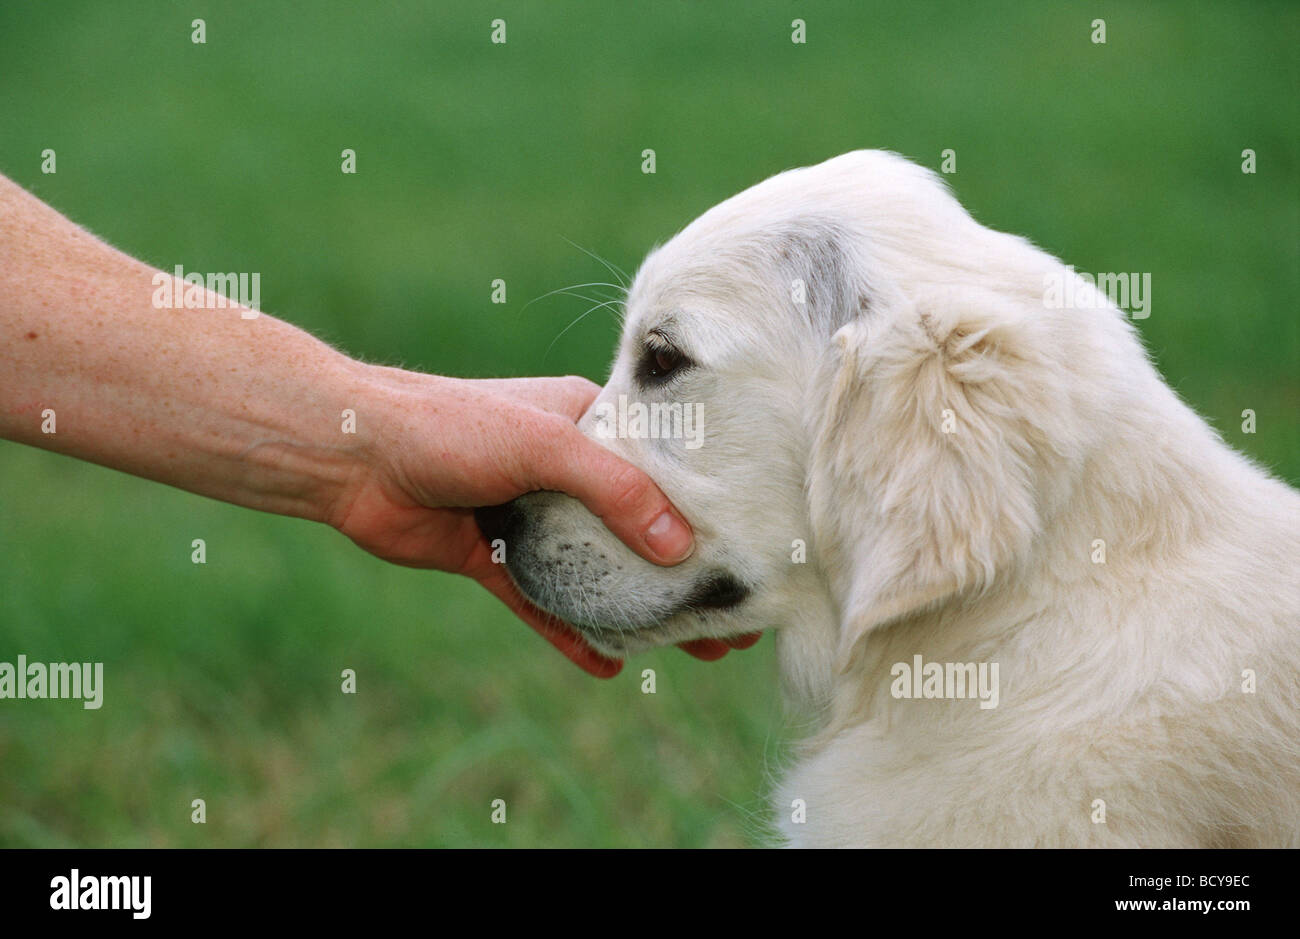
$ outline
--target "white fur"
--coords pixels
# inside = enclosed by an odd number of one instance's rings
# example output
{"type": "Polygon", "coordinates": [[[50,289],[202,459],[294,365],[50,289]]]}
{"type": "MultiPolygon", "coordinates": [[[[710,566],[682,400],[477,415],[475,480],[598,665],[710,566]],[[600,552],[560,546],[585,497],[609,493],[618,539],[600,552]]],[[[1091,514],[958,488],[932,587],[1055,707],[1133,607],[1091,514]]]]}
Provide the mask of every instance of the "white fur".
{"type": "Polygon", "coordinates": [[[522,499],[534,537],[511,571],[537,602],[583,626],[599,647],[618,654],[689,638],[776,629],[782,678],[792,705],[817,723],[774,801],[778,824],[789,844],[822,846],[1300,846],[1300,495],[1233,451],[1163,383],[1119,309],[1053,309],[1044,304],[1045,276],[1064,274],[1063,264],[1026,241],[975,223],[934,175],[893,154],[864,150],[770,178],[707,212],[645,261],[629,294],[624,338],[602,401],[629,398],[699,403],[705,417],[704,446],[689,452],[677,440],[601,439],[654,477],[697,529],[697,552],[678,568],[656,568],[629,553],[571,498],[549,495],[522,499]],[[968,700],[894,698],[890,668],[919,654],[929,663],[998,663],[1002,687],[996,709],[968,700]],[[646,331],[667,321],[697,364],[666,389],[642,389],[634,378],[646,331]],[[736,609],[695,611],[675,606],[708,571],[731,571],[754,591],[736,609]],[[579,574],[548,581],[547,568],[575,538],[590,544],[579,574]],[[794,540],[808,543],[808,563],[791,562],[794,540]],[[810,289],[806,304],[791,298],[796,277],[810,289]],[[1256,693],[1242,692],[1245,669],[1256,673],[1256,693]],[[1105,541],[1106,563],[1093,563],[1097,539],[1105,541]],[[796,799],[805,805],[806,821],[792,822],[796,799]]]}

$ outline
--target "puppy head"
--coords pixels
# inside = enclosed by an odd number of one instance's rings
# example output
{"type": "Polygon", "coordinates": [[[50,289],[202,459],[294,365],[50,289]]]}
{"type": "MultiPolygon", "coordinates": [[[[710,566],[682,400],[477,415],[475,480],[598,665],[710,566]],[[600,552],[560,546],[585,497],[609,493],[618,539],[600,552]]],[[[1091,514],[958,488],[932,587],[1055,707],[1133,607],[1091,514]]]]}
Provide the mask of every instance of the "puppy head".
{"type": "Polygon", "coordinates": [[[809,565],[792,563],[792,554],[806,561],[809,543],[802,466],[807,449],[803,400],[826,336],[815,338],[812,324],[790,298],[790,282],[802,274],[812,302],[843,303],[837,285],[799,268],[812,253],[830,256],[837,250],[833,228],[821,226],[731,239],[724,226],[715,232],[686,231],[646,261],[628,293],[624,332],[608,383],[578,427],[651,476],[695,529],[695,552],[675,567],[658,567],[631,552],[576,500],[560,493],[536,493],[478,515],[486,535],[506,541],[506,565],[530,601],[580,628],[597,648],[614,656],[693,638],[733,636],[789,621],[809,565]]]}
{"type": "Polygon", "coordinates": [[[772,178],[708,211],[645,261],[629,291],[624,331],[608,383],[579,427],[651,476],[693,525],[697,551],[678,567],[658,567],[633,554],[575,499],[556,493],[536,493],[479,515],[486,534],[505,539],[507,565],[518,586],[535,604],[579,627],[596,647],[613,656],[698,637],[722,637],[797,623],[817,595],[839,609],[845,649],[870,625],[958,590],[983,584],[1027,545],[1038,525],[1036,448],[1054,448],[1036,422],[1016,415],[1017,383],[1039,382],[1037,408],[1054,404],[1038,341],[1025,341],[1024,303],[1040,298],[1035,286],[1052,260],[1027,244],[977,225],[930,173],[892,154],[866,150],[772,178]],[[944,427],[950,411],[959,435],[944,427]]]}

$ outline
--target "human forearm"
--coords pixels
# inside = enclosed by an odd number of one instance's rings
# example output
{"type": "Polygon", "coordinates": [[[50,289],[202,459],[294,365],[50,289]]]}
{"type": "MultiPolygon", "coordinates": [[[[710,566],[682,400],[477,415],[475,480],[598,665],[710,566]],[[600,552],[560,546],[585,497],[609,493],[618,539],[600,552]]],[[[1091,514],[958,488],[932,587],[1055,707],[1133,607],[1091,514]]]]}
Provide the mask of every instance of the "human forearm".
{"type": "Polygon", "coordinates": [[[155,308],[155,270],[111,248],[0,176],[0,436],[71,455],[249,507],[323,520],[358,467],[363,436],[342,433],[344,408],[357,409],[367,386],[365,369],[306,333],[264,314],[248,319],[238,304],[216,309],[155,308]]]}

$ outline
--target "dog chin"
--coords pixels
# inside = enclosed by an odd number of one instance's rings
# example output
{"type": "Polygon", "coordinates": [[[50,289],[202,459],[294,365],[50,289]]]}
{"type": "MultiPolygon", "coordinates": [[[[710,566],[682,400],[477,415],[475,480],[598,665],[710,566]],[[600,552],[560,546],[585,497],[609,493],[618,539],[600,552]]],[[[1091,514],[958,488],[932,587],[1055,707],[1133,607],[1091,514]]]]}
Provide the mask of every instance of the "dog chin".
{"type": "MultiPolygon", "coordinates": [[[[651,611],[647,622],[635,622],[624,612],[612,611],[602,620],[594,621],[590,610],[580,612],[564,608],[569,604],[540,602],[521,587],[526,597],[535,605],[572,626],[595,648],[603,654],[615,657],[624,657],[691,638],[698,632],[698,622],[692,627],[691,618],[674,609],[651,611]]],[[[643,616],[649,611],[641,610],[643,616]]]]}
{"type": "Polygon", "coordinates": [[[623,658],[653,649],[697,638],[696,634],[683,625],[677,628],[670,622],[631,629],[585,626],[577,627],[587,642],[603,655],[618,658],[623,658]]]}
{"type": "MultiPolygon", "coordinates": [[[[696,578],[687,590],[675,597],[658,596],[656,604],[595,604],[574,595],[574,591],[559,592],[544,580],[539,582],[532,568],[507,565],[508,572],[522,594],[537,607],[575,627],[591,645],[603,654],[615,657],[624,657],[652,649],[717,634],[719,626],[730,625],[734,613],[752,594],[752,588],[723,567],[712,567],[696,578]]],[[[647,588],[643,593],[654,594],[647,588]]]]}
{"type": "Polygon", "coordinates": [[[616,658],[624,658],[654,649],[705,637],[708,633],[698,615],[678,613],[659,623],[652,623],[645,626],[622,628],[603,626],[581,626],[575,627],[597,652],[616,658]]]}
{"type": "Polygon", "coordinates": [[[609,657],[624,658],[654,649],[707,638],[722,639],[744,635],[754,631],[750,623],[730,611],[716,610],[676,609],[660,622],[637,626],[619,627],[573,624],[593,648],[609,657]]]}

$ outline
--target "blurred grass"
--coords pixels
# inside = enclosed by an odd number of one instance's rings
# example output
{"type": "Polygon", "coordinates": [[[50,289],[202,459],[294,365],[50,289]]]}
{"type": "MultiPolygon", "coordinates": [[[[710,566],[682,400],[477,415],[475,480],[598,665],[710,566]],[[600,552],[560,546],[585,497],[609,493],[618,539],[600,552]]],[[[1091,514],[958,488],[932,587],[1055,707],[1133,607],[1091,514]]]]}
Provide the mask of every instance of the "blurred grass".
{"type": "MultiPolygon", "coordinates": [[[[591,315],[547,347],[584,305],[569,297],[524,303],[561,285],[608,278],[569,238],[627,269],[707,206],[774,172],[860,147],[889,147],[937,168],[941,149],[957,149],[956,194],[985,224],[1025,234],[1083,271],[1152,271],[1153,315],[1139,324],[1169,381],[1234,444],[1294,482],[1300,479],[1296,295],[1300,287],[1296,45],[1300,14],[1287,3],[730,3],[584,4],[568,2],[242,4],[212,0],[196,10],[162,2],[0,4],[0,169],[115,245],[167,269],[261,271],[263,306],[365,358],[464,376],[577,372],[601,381],[617,330],[611,318],[591,315]],[[487,42],[493,17],[508,20],[508,44],[487,42]],[[207,19],[207,45],[189,43],[192,17],[207,19]],[[808,45],[788,41],[794,16],[808,21],[808,45]],[[343,148],[357,150],[359,174],[339,174],[343,148]],[[1087,41],[1093,18],[1107,19],[1107,45],[1087,41]],[[508,305],[488,302],[495,277],[508,281],[508,305]],[[1259,174],[1239,173],[1244,148],[1258,151],[1259,174]],[[657,150],[658,174],[640,174],[640,152],[657,150]],[[58,174],[39,173],[44,148],[58,151],[58,174]],[[1258,412],[1258,434],[1239,432],[1243,408],[1258,412]]],[[[765,793],[783,741],[770,643],[709,665],[671,649],[638,659],[610,683],[586,679],[471,583],[382,565],[321,528],[239,510],[52,455],[0,445],[0,659],[103,660],[107,688],[100,712],[69,702],[0,702],[0,846],[299,845],[727,846],[759,843],[765,793]],[[339,694],[340,670],[357,669],[359,694],[339,694]],[[489,824],[492,799],[507,799],[509,824],[489,824]],[[208,824],[189,823],[191,799],[207,799],[208,824]],[[638,691],[644,667],[658,670],[658,695],[638,691]],[[207,540],[208,564],[190,564],[191,539],[207,540]]]]}

